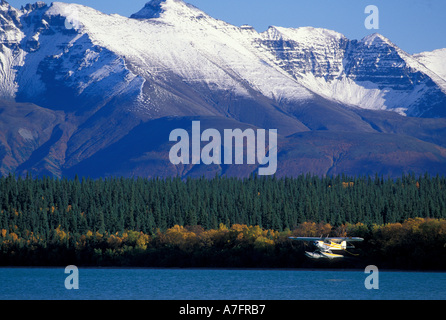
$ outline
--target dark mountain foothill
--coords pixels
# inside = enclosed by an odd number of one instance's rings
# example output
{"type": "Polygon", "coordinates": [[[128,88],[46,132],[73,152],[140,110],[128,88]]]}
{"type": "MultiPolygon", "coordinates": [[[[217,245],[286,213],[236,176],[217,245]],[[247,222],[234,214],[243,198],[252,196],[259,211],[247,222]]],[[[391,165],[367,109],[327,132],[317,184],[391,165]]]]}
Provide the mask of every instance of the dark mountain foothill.
{"type": "Polygon", "coordinates": [[[327,175],[344,173],[349,175],[376,174],[397,177],[404,173],[446,174],[446,81],[439,65],[431,62],[440,60],[445,50],[409,55],[382,35],[372,34],[361,40],[351,40],[336,31],[307,27],[294,29],[272,26],[262,33],[246,26],[238,27],[216,19],[180,0],[154,0],[129,18],[116,15],[107,15],[85,6],[55,2],[51,4],[38,3],[17,9],[2,1],[0,5],[0,173],[39,176],[72,177],[76,174],[93,177],[124,176],[162,177],[171,176],[191,177],[223,175],[245,177],[257,172],[259,165],[172,165],[168,153],[174,143],[168,140],[170,132],[178,127],[189,131],[193,121],[201,121],[203,128],[226,129],[278,129],[277,176],[294,176],[304,173],[327,175]]]}

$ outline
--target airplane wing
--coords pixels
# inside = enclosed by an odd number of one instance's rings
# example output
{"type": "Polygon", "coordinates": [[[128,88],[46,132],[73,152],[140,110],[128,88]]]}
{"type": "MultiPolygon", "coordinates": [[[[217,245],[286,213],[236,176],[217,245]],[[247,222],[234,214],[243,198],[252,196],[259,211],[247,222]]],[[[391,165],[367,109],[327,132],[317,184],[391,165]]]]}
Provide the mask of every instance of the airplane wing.
{"type": "Polygon", "coordinates": [[[289,237],[289,239],[300,241],[318,241],[322,240],[322,241],[325,239],[318,237],[289,237]]]}
{"type": "Polygon", "coordinates": [[[340,241],[339,242],[345,241],[348,242],[359,242],[364,241],[364,239],[359,237],[334,237],[332,238],[327,238],[330,240],[334,242],[340,241]]]}
{"type": "Polygon", "coordinates": [[[321,237],[289,237],[289,239],[300,241],[322,241],[329,240],[335,242],[340,242],[344,241],[349,242],[359,242],[364,240],[363,238],[357,237],[329,237],[325,238],[321,237]]]}

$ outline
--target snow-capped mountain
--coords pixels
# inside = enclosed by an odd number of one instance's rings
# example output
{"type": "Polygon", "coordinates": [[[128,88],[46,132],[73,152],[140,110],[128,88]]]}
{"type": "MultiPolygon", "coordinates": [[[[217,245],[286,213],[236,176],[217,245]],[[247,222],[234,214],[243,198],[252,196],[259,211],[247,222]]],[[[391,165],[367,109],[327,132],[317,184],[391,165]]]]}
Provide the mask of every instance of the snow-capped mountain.
{"type": "MultiPolygon", "coordinates": [[[[42,108],[55,119],[65,119],[58,122],[47,122],[39,129],[28,130],[24,137],[5,125],[0,153],[10,160],[7,169],[46,171],[59,175],[121,142],[140,126],[165,117],[213,117],[230,119],[242,124],[265,128],[278,128],[282,136],[321,130],[341,130],[368,132],[387,132],[376,123],[381,116],[371,116],[366,111],[395,111],[395,118],[401,115],[422,118],[446,118],[446,80],[441,61],[445,51],[410,55],[379,34],[371,35],[359,41],[349,39],[335,31],[308,27],[296,29],[273,27],[261,33],[248,26],[237,27],[213,18],[202,11],[180,0],[152,0],[130,18],[117,15],[108,15],[85,6],[55,2],[50,5],[40,2],[17,9],[0,0],[0,97],[10,108],[16,102],[19,110],[42,108]],[[14,150],[11,136],[32,145],[19,158],[14,150]]],[[[21,117],[23,112],[15,114],[9,109],[10,117],[21,117]]]]}
{"type": "Polygon", "coordinates": [[[446,81],[420,63],[416,58],[404,52],[386,38],[378,34],[372,34],[359,41],[345,39],[343,35],[329,30],[310,28],[288,29],[276,27],[270,27],[267,32],[261,34],[258,41],[268,48],[276,56],[278,65],[294,77],[299,83],[316,93],[344,104],[372,110],[390,110],[413,116],[434,116],[440,114],[444,116],[446,81]]]}
{"type": "Polygon", "coordinates": [[[446,48],[442,49],[435,50],[431,52],[425,52],[418,54],[414,55],[415,58],[429,69],[435,72],[439,76],[446,81],[446,48]]]}
{"type": "Polygon", "coordinates": [[[39,1],[20,10],[12,8],[5,2],[1,3],[2,25],[2,72],[5,76],[0,96],[35,102],[41,104],[75,104],[75,109],[86,100],[82,96],[97,97],[103,102],[104,87],[118,96],[130,94],[138,98],[138,105],[154,117],[158,110],[158,104],[146,89],[153,86],[147,83],[175,78],[188,86],[198,87],[202,90],[229,92],[237,97],[251,98],[260,94],[279,103],[284,101],[293,103],[313,98],[314,94],[345,104],[368,109],[389,110],[416,116],[443,116],[446,108],[446,80],[428,68],[433,66],[420,56],[411,56],[400,49],[383,36],[375,34],[358,41],[346,39],[343,35],[330,30],[311,28],[288,29],[273,26],[261,34],[246,26],[236,27],[211,17],[198,9],[180,0],[153,0],[130,18],[104,14],[84,6],[54,2],[50,7],[39,1]],[[61,87],[80,99],[62,102],[59,98],[61,87]]]}

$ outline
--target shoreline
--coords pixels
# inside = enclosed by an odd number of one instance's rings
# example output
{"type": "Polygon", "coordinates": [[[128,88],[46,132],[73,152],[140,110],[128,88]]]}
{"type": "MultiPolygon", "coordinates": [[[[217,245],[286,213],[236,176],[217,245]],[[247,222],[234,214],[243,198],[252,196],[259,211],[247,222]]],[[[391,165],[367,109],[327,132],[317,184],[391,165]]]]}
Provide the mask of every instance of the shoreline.
{"type": "MultiPolygon", "coordinates": [[[[209,271],[215,270],[216,271],[306,271],[315,272],[319,271],[326,272],[364,272],[364,269],[358,268],[282,268],[248,268],[206,267],[180,268],[182,267],[132,267],[110,266],[76,266],[80,269],[101,270],[166,270],[209,271]]],[[[424,273],[446,273],[446,270],[428,270],[412,269],[390,269],[379,269],[379,272],[389,272],[424,273]]],[[[5,269],[64,269],[68,266],[0,266],[0,270],[5,269]]]]}

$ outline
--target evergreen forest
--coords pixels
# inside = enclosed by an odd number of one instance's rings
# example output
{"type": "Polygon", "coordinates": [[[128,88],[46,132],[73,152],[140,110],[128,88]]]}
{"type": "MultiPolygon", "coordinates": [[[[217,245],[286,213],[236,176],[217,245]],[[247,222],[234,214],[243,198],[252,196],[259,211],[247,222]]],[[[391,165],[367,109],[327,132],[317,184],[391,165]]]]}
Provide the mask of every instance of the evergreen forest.
{"type": "Polygon", "coordinates": [[[446,178],[442,176],[425,176],[404,175],[397,179],[388,179],[377,176],[350,177],[346,176],[322,177],[310,175],[302,175],[295,178],[284,178],[252,176],[244,179],[225,177],[191,179],[169,178],[164,179],[122,178],[93,179],[76,177],[72,179],[18,177],[11,174],[0,178],[0,265],[62,265],[172,267],[335,267],[357,267],[370,263],[389,268],[412,269],[446,269],[446,178]],[[350,258],[338,263],[309,261],[303,254],[305,250],[311,250],[310,245],[289,240],[288,236],[359,236],[366,239],[353,250],[350,258]]]}

